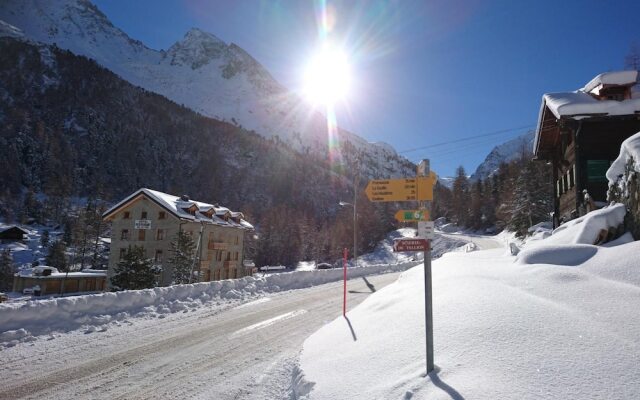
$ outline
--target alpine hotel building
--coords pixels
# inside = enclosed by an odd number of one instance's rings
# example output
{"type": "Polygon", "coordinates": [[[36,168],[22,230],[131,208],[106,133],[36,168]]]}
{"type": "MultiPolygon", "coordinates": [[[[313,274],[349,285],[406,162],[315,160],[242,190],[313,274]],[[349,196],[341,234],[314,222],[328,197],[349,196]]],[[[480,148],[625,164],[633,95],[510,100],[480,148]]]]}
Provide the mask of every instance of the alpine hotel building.
{"type": "Polygon", "coordinates": [[[162,272],[158,284],[164,286],[172,284],[173,269],[168,261],[171,257],[171,242],[175,242],[179,231],[183,231],[192,237],[196,247],[194,270],[199,272],[197,281],[203,282],[217,280],[239,278],[253,274],[253,269],[243,267],[244,234],[253,230],[253,226],[245,220],[242,213],[231,211],[227,208],[192,200],[185,196],[179,197],[153,190],[141,188],[102,214],[105,221],[111,222],[111,250],[109,258],[108,277],[112,276],[115,266],[124,256],[130,246],[138,246],[143,248],[146,256],[162,267],[162,272]]]}

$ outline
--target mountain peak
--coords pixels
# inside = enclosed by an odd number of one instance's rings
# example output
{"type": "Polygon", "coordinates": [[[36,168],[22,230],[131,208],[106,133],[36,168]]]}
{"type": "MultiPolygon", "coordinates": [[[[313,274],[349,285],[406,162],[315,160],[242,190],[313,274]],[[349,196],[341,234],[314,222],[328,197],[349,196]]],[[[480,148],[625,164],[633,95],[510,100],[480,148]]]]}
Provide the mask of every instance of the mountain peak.
{"type": "Polygon", "coordinates": [[[187,31],[183,39],[177,42],[168,49],[167,55],[172,65],[189,65],[192,69],[196,69],[208,63],[213,59],[220,58],[227,47],[226,43],[218,38],[214,35],[195,27],[187,31]]]}

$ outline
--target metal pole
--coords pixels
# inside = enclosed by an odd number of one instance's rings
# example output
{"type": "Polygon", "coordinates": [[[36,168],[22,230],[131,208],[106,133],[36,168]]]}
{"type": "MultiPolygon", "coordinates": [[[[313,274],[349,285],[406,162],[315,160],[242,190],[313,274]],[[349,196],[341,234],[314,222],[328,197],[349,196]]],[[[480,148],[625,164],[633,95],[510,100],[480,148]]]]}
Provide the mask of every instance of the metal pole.
{"type": "Polygon", "coordinates": [[[343,257],[343,316],[346,316],[346,304],[347,288],[346,284],[347,278],[347,262],[348,252],[347,248],[344,248],[343,257]]]}
{"type": "MultiPolygon", "coordinates": [[[[430,241],[426,237],[427,241],[427,248],[424,252],[424,274],[425,296],[425,316],[426,350],[426,369],[428,374],[434,370],[434,357],[433,334],[433,314],[432,291],[431,249],[430,246],[430,241]]],[[[418,168],[417,176],[430,176],[430,169],[429,160],[422,160],[418,168]]],[[[421,202],[420,208],[430,209],[430,206],[429,202],[421,202]]]]}
{"type": "Polygon", "coordinates": [[[353,218],[353,237],[354,259],[354,266],[356,267],[358,266],[357,261],[358,254],[357,251],[357,199],[359,179],[359,157],[356,163],[358,169],[354,178],[354,192],[353,213],[354,211],[353,218]]]}

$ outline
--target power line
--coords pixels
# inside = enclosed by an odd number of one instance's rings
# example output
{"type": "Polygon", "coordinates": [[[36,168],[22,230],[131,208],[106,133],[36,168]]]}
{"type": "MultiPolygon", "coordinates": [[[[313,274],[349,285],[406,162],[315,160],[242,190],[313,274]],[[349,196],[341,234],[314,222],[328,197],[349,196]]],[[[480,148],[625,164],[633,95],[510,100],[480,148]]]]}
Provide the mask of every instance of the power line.
{"type": "Polygon", "coordinates": [[[420,150],[437,147],[460,142],[466,141],[472,139],[497,135],[511,132],[526,129],[530,129],[535,127],[537,125],[528,125],[524,126],[506,129],[486,133],[478,135],[470,136],[450,141],[442,142],[430,145],[423,146],[397,152],[400,154],[403,154],[420,150]]]}

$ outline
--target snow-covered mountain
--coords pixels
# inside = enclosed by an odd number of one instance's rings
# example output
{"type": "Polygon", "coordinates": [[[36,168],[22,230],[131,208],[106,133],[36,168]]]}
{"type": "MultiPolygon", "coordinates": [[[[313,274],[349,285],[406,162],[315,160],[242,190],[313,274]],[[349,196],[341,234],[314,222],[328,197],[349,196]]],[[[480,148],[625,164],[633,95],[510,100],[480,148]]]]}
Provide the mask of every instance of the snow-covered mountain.
{"type": "MultiPolygon", "coordinates": [[[[277,82],[256,60],[235,44],[228,44],[211,34],[195,28],[187,32],[184,37],[166,50],[157,51],[132,38],[111,23],[105,15],[88,0],[1,0],[0,19],[22,31],[26,38],[56,46],[93,59],[130,82],[147,90],[158,93],[201,114],[238,125],[266,137],[276,136],[299,150],[323,154],[328,152],[325,118],[277,82]]],[[[357,135],[341,130],[342,147],[353,149],[352,154],[362,151],[369,160],[382,161],[388,175],[403,175],[413,170],[410,164],[387,145],[369,143],[357,135]]],[[[4,32],[16,32],[12,29],[2,29],[4,32]]],[[[345,162],[352,163],[356,158],[352,157],[345,162]]]]}
{"type": "Polygon", "coordinates": [[[533,148],[534,132],[531,131],[524,134],[495,147],[493,149],[487,156],[483,162],[479,165],[470,179],[473,181],[480,179],[484,180],[494,174],[502,163],[511,161],[521,157],[525,153],[531,153],[533,148]]]}

